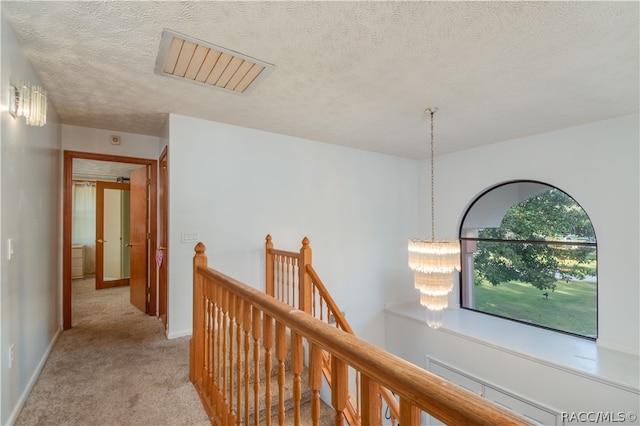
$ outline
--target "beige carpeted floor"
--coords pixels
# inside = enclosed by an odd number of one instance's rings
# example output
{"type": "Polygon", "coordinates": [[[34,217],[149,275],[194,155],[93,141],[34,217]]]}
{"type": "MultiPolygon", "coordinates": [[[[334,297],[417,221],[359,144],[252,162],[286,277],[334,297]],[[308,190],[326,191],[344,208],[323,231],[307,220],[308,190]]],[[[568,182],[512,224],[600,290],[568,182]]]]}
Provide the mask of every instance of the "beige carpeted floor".
{"type": "Polygon", "coordinates": [[[210,425],[195,389],[188,379],[188,337],[169,340],[165,337],[163,324],[157,319],[141,313],[129,303],[129,287],[124,287],[94,291],[94,280],[73,281],[73,328],[62,333],[54,347],[15,425],[210,425]]]}

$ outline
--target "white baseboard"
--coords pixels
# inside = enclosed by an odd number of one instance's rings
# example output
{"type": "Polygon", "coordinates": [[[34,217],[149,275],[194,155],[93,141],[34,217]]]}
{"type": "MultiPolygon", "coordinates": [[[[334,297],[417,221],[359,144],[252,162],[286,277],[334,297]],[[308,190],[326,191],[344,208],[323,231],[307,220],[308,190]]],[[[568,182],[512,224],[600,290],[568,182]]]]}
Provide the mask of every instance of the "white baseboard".
{"type": "Polygon", "coordinates": [[[13,425],[16,421],[23,407],[41,372],[54,346],[63,330],[62,326],[60,326],[55,334],[32,375],[26,387],[21,395],[8,420],[8,425],[13,425]]]}
{"type": "Polygon", "coordinates": [[[169,332],[169,330],[167,330],[166,335],[168,339],[173,339],[186,336],[191,336],[192,334],[192,330],[188,329],[190,330],[183,330],[176,332],[169,332]]]}

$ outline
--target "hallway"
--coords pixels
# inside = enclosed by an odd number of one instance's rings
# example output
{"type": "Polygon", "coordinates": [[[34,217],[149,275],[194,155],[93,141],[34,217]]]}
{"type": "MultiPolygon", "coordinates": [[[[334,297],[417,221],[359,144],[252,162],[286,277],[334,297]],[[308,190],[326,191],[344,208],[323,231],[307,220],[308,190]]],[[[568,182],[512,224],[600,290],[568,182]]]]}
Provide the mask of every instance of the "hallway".
{"type": "Polygon", "coordinates": [[[167,340],[162,322],[135,309],[129,302],[129,287],[119,287],[95,291],[93,279],[73,280],[73,316],[74,328],[63,332],[56,343],[15,424],[24,425],[204,425],[210,424],[195,390],[188,378],[188,351],[189,337],[167,340]]]}

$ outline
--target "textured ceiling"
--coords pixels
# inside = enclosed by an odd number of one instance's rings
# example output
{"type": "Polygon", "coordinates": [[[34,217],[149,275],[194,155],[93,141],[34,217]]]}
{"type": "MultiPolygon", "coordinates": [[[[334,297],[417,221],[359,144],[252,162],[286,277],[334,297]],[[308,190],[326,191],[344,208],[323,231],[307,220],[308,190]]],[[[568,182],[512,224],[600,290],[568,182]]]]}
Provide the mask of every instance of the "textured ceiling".
{"type": "Polygon", "coordinates": [[[46,89],[62,123],[158,136],[169,112],[412,158],[427,157],[428,116],[424,108],[436,105],[436,152],[444,153],[636,112],[639,108],[639,2],[160,2],[152,1],[46,2],[2,0],[2,10],[46,89]],[[248,96],[237,95],[153,74],[162,34],[166,28],[275,64],[275,68],[248,96]]]}

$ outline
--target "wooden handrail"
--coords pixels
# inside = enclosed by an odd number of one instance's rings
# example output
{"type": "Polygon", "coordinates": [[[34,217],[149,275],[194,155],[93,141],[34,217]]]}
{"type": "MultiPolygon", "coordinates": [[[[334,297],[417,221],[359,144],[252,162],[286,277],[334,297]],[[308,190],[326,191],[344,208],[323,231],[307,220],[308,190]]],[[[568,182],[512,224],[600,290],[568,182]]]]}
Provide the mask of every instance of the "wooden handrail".
{"type": "MultiPolygon", "coordinates": [[[[350,334],[355,335],[353,330],[310,262],[311,258],[309,254],[306,263],[302,256],[303,250],[307,249],[310,253],[308,237],[303,239],[303,246],[300,253],[289,251],[281,250],[273,248],[272,238],[268,234],[266,238],[267,244],[267,260],[268,268],[273,266],[270,260],[276,256],[280,256],[284,258],[297,258],[299,267],[303,268],[303,272],[308,276],[310,281],[308,285],[312,293],[317,292],[320,299],[326,305],[326,309],[333,318],[337,327],[350,334]]],[[[399,419],[400,414],[398,402],[387,388],[383,387],[378,387],[378,391],[389,408],[390,415],[391,419],[399,419]]],[[[358,402],[356,397],[356,400],[351,400],[350,405],[346,407],[345,414],[350,425],[361,423],[354,420],[359,416],[358,411],[358,402]]],[[[330,386],[331,386],[331,364],[329,358],[323,358],[323,372],[330,386]]],[[[322,318],[322,312],[319,316],[315,311],[316,306],[315,301],[311,301],[306,312],[313,314],[317,318],[326,320],[328,322],[330,318],[322,318]]],[[[274,285],[267,285],[271,290],[269,294],[274,295],[274,285]]],[[[270,277],[267,271],[267,280],[273,280],[273,270],[270,277]]],[[[294,305],[298,307],[301,305],[294,305]]]]}
{"type": "MultiPolygon", "coordinates": [[[[364,375],[368,386],[371,380],[394,391],[400,397],[400,423],[404,426],[419,424],[419,412],[424,411],[449,424],[488,425],[521,425],[529,424],[516,415],[495,406],[486,400],[379,348],[314,318],[307,314],[219,272],[209,268],[194,260],[194,286],[202,285],[206,288],[197,289],[203,291],[209,286],[215,286],[222,295],[222,307],[239,306],[261,313],[262,317],[275,320],[276,328],[280,325],[288,328],[292,334],[298,335],[307,340],[311,346],[311,351],[315,353],[316,346],[330,353],[338,371],[342,371],[344,362],[364,375]]],[[[197,324],[198,335],[194,329],[194,339],[198,339],[203,327],[197,324]]],[[[202,380],[201,374],[192,372],[189,376],[197,380],[202,380]]],[[[369,412],[368,401],[363,400],[363,411],[369,412]]],[[[202,365],[192,365],[197,371],[202,365]]],[[[195,354],[191,360],[198,359],[199,355],[195,354]]],[[[196,342],[191,348],[200,348],[196,342]]],[[[335,409],[343,407],[340,402],[335,409]]],[[[229,418],[235,419],[233,411],[229,418]]],[[[336,419],[336,425],[343,420],[336,419]]],[[[196,301],[195,310],[200,302],[196,301]]],[[[342,384],[335,384],[343,389],[342,384]]]]}
{"type": "Polygon", "coordinates": [[[339,328],[348,333],[353,335],[355,334],[334,300],[317,274],[312,265],[306,265],[306,272],[310,275],[313,285],[317,290],[320,296],[325,302],[329,311],[334,317],[334,319],[339,328]]]}
{"type": "MultiPolygon", "coordinates": [[[[329,322],[332,316],[336,326],[353,334],[352,330],[324,285],[314,271],[310,274],[312,253],[308,237],[303,237],[302,246],[299,252],[295,252],[277,249],[273,247],[272,237],[267,234],[265,247],[266,261],[266,293],[294,307],[311,314],[317,318],[329,322]]],[[[349,426],[360,426],[359,402],[358,393],[354,398],[347,388],[347,403],[344,409],[344,416],[349,426]]],[[[332,387],[332,368],[331,357],[325,353],[320,357],[321,361],[320,367],[329,387],[332,387]]],[[[394,400],[390,402],[396,406],[393,412],[397,414],[397,402],[394,400]]],[[[355,379],[356,389],[360,378],[356,373],[355,379]]]]}
{"type": "MultiPolygon", "coordinates": [[[[356,335],[355,334],[344,316],[317,274],[312,265],[307,265],[306,270],[312,280],[314,287],[318,289],[320,296],[325,299],[329,309],[332,313],[339,328],[352,335],[356,335]]],[[[400,418],[399,406],[391,391],[384,387],[377,386],[377,390],[380,394],[389,408],[391,418],[396,419],[400,418]]]]}
{"type": "MultiPolygon", "coordinates": [[[[327,304],[327,309],[334,319],[336,326],[348,334],[355,335],[350,325],[311,264],[306,264],[306,273],[310,276],[312,287],[317,290],[319,298],[327,304]]],[[[378,391],[389,407],[392,419],[399,419],[399,407],[397,401],[388,389],[378,387],[378,391]]],[[[345,415],[349,425],[361,423],[357,420],[359,416],[358,397],[355,400],[348,398],[350,405],[345,408],[345,415]]],[[[323,362],[326,367],[324,372],[331,387],[331,370],[333,367],[331,363],[323,362]]],[[[356,377],[356,382],[361,378],[356,377]]]]}

